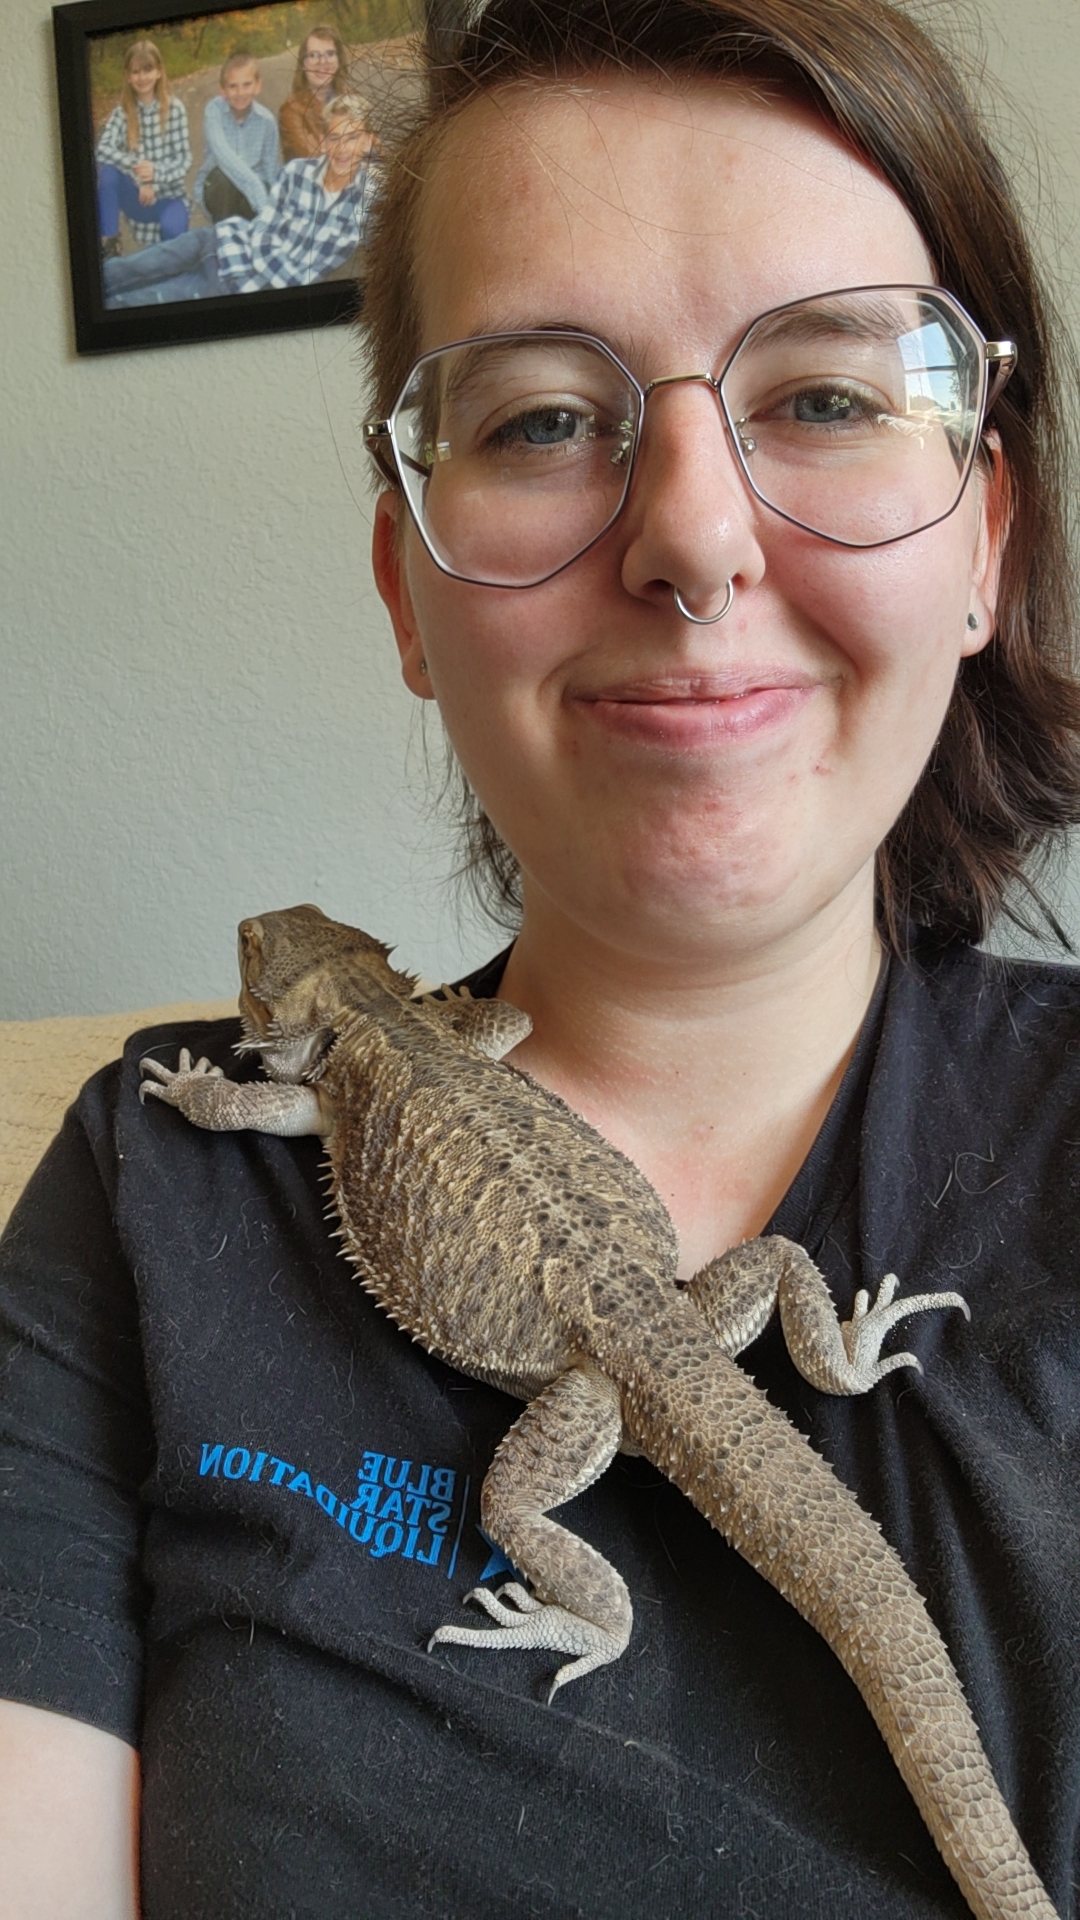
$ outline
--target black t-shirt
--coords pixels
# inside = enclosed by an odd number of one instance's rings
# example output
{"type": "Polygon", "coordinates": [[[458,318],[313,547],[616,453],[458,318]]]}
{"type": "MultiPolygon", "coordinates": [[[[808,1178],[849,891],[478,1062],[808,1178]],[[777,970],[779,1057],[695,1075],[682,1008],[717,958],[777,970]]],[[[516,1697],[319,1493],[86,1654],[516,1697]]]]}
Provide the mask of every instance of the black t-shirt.
{"type": "MultiPolygon", "coordinates": [[[[67,1712],[140,1744],[144,1768],[143,1857],[145,1920],[277,1920],[281,1917],[633,1920],[640,1915],[911,1919],[967,1913],[859,1696],[824,1643],[648,1463],[620,1456],[596,1486],[559,1512],[627,1578],[636,1619],[627,1654],[543,1703],[558,1655],[425,1646],[473,1585],[505,1578],[505,1563],[477,1526],[480,1481],[517,1404],[423,1354],[368,1299],[328,1233],[319,1142],[200,1132],[164,1106],[137,1102],[139,1055],[195,1047],[238,1077],[232,1022],[146,1032],[87,1086],[15,1212],[0,1255],[0,1695],[67,1712]]],[[[847,1318],[856,1289],[895,1269],[905,1291],[960,1288],[973,1312],[920,1315],[891,1336],[925,1366],[892,1374],[867,1397],[834,1400],[804,1383],[772,1326],[742,1361],[879,1518],[943,1629],[1016,1821],[1063,1917],[1074,1914],[1080,1804],[1080,1301],[1074,1240],[1080,1165],[1080,972],[999,962],[962,947],[890,966],[826,1124],[771,1226],[809,1247],[847,1318]]],[[[495,991],[498,964],[473,979],[474,992],[495,991]]]]}

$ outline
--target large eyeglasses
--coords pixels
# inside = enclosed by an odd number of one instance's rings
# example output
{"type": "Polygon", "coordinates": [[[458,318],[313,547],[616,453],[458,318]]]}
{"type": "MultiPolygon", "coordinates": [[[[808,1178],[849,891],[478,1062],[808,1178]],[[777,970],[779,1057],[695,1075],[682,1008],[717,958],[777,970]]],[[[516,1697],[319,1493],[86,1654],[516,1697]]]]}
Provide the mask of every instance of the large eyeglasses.
{"type": "Polygon", "coordinates": [[[631,487],[647,398],[660,387],[702,381],[715,391],[742,471],[756,499],[789,522],[842,547],[869,548],[906,538],[949,516],[959,503],[973,466],[986,413],[1016,365],[1016,349],[1010,341],[988,342],[954,298],[942,289],[884,286],[830,292],[770,310],[749,325],[718,377],[705,372],[668,375],[643,387],[609,347],[592,335],[559,329],[490,334],[444,346],[417,360],[388,418],[365,425],[365,442],[388,479],[399,482],[424,545],[443,572],[472,583],[515,588],[538,585],[574,562],[611,527],[631,487]]]}

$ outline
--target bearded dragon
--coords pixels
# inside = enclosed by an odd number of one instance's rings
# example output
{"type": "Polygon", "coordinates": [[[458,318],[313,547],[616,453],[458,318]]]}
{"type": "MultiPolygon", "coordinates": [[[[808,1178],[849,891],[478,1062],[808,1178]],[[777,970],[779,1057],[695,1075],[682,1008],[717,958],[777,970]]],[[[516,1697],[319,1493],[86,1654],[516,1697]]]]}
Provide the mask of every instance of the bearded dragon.
{"type": "Polygon", "coordinates": [[[966,1305],[956,1292],[896,1297],[896,1276],[884,1278],[873,1303],[860,1291],[851,1320],[840,1325],[823,1277],[801,1248],[777,1236],[744,1243],[678,1285],[676,1230],[659,1196],[636,1167],[564,1102],[502,1059],[530,1032],[529,1017],[503,1001],[420,997],[378,940],[304,905],[240,923],[242,1049],[259,1053],[269,1083],[235,1083],[182,1050],[178,1072],[145,1058],[141,1093],[169,1103],[202,1128],[323,1137],[344,1250],[378,1304],[433,1355],[527,1403],[497,1450],[482,1487],[481,1524],[526,1580],[467,1595],[492,1618],[488,1628],[439,1625],[428,1644],[545,1649],[571,1657],[556,1671],[550,1692],[621,1656],[631,1635],[632,1607],[624,1580],[598,1552],[547,1516],[602,1475],[618,1450],[645,1454],[824,1637],[860,1690],[951,1872],[980,1920],[1054,1920],[1054,1911],[1002,1801],[945,1645],[897,1554],[831,1469],[734,1361],[778,1309],[789,1352],[806,1380],[828,1394],[865,1393],[892,1369],[920,1364],[912,1353],[880,1354],[883,1337],[906,1314],[966,1305]]]}

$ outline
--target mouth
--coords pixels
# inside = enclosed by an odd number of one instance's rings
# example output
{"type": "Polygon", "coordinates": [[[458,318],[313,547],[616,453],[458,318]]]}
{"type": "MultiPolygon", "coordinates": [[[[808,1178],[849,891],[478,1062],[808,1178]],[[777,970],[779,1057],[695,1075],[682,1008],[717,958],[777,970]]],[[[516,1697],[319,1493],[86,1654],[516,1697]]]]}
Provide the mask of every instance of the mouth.
{"type": "Polygon", "coordinates": [[[804,709],[818,683],[809,675],[792,669],[767,667],[734,673],[668,674],[635,678],[576,693],[571,697],[608,731],[664,745],[705,746],[749,738],[780,725],[804,709]]]}

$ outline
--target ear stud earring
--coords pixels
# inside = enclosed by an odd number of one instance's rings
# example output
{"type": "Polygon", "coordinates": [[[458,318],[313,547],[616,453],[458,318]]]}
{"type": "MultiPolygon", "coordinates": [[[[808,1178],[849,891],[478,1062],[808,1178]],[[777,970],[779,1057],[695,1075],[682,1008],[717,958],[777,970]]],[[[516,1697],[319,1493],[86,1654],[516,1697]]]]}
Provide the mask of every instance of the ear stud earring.
{"type": "Polygon", "coordinates": [[[967,619],[967,626],[969,630],[976,631],[980,624],[978,616],[973,612],[969,612],[967,619]]]}

